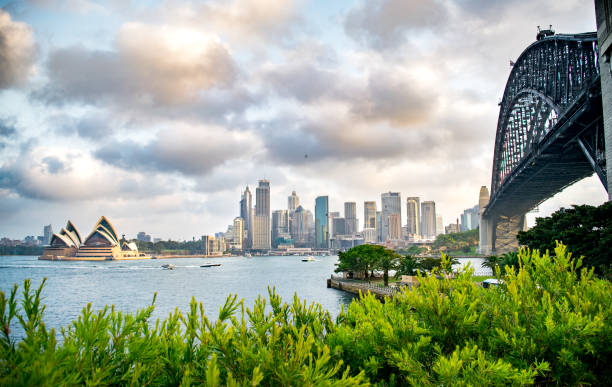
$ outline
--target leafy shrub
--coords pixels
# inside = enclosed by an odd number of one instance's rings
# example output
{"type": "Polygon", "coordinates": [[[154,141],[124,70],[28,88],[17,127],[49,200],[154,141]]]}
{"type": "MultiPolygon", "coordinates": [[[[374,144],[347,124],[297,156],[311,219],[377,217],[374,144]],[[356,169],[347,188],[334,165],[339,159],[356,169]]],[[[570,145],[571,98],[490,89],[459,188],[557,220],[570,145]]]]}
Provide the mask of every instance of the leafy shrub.
{"type": "Polygon", "coordinates": [[[32,292],[29,281],[25,282],[20,308],[17,299],[17,285],[8,296],[0,292],[0,385],[128,384],[177,385],[364,385],[526,385],[530,384],[581,385],[612,385],[612,329],[612,283],[594,277],[592,270],[581,269],[581,260],[574,260],[559,243],[554,257],[525,249],[518,252],[519,270],[496,268],[496,275],[504,280],[499,288],[485,290],[474,283],[470,266],[464,268],[452,279],[439,275],[448,270],[451,262],[443,255],[440,268],[427,275],[419,274],[419,287],[405,290],[383,304],[368,293],[355,301],[334,320],[317,304],[308,305],[295,296],[291,304],[284,303],[273,289],[269,289],[268,300],[259,297],[251,311],[233,296],[228,297],[216,320],[207,318],[202,307],[193,300],[187,313],[176,311],[163,321],[150,322],[153,305],[132,314],[125,314],[108,307],[96,312],[88,305],[77,320],[61,332],[61,343],[56,342],[54,330],[46,330],[43,320],[44,307],[40,302],[41,287],[32,292]],[[15,319],[25,332],[22,340],[17,342],[9,330],[15,319]]]}

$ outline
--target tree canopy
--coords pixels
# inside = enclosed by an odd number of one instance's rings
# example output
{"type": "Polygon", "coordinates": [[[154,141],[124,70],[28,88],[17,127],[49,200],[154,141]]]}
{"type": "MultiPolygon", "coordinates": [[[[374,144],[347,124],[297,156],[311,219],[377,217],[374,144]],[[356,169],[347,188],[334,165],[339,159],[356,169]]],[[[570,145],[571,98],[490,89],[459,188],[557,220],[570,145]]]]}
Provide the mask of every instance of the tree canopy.
{"type": "Polygon", "coordinates": [[[605,274],[610,273],[610,266],[612,262],[612,220],[612,202],[607,202],[597,207],[586,205],[575,205],[570,208],[562,208],[548,217],[536,219],[536,226],[527,231],[518,233],[518,239],[521,244],[533,249],[537,249],[544,253],[546,250],[551,251],[555,248],[556,241],[561,241],[578,257],[583,256],[584,265],[594,267],[598,274],[605,274]]]}

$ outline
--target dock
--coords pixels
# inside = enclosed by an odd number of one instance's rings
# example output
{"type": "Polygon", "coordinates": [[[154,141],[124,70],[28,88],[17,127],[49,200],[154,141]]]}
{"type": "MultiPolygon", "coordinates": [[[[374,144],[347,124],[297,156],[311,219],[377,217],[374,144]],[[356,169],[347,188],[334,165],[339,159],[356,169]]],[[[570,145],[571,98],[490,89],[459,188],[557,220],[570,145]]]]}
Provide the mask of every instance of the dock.
{"type": "Polygon", "coordinates": [[[376,298],[384,302],[386,298],[392,297],[401,290],[396,287],[384,286],[376,285],[359,281],[337,277],[332,275],[331,278],[327,279],[327,287],[336,289],[359,295],[360,292],[364,294],[368,292],[372,293],[376,298]]]}

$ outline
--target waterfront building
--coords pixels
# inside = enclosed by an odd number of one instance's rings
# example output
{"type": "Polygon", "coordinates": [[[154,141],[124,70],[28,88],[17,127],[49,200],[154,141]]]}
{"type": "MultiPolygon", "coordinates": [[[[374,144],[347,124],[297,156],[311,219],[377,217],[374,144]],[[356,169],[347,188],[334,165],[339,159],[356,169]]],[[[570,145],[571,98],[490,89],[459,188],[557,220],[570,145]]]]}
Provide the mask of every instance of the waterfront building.
{"type": "Polygon", "coordinates": [[[254,221],[253,228],[253,239],[252,248],[256,250],[269,250],[271,246],[270,203],[270,182],[264,179],[259,181],[259,185],[256,189],[256,200],[254,221]]]}
{"type": "Polygon", "coordinates": [[[368,228],[376,230],[378,227],[377,223],[376,208],[376,201],[364,201],[364,229],[368,228]]]}
{"type": "Polygon", "coordinates": [[[389,219],[390,215],[395,214],[399,215],[400,223],[401,226],[401,197],[399,192],[387,192],[381,194],[382,226],[382,241],[390,239],[389,219]]]}
{"type": "Polygon", "coordinates": [[[299,195],[298,197],[295,191],[292,191],[292,193],[288,198],[288,211],[290,212],[295,211],[295,210],[299,205],[300,201],[299,200],[299,195]]]}
{"type": "Polygon", "coordinates": [[[357,233],[358,229],[358,220],[356,217],[356,202],[345,202],[344,205],[345,230],[345,234],[350,235],[357,233]]]}
{"type": "Polygon", "coordinates": [[[435,201],[425,201],[421,203],[421,232],[422,236],[426,239],[434,239],[436,235],[436,220],[435,201]]]}
{"type": "Polygon", "coordinates": [[[218,238],[214,236],[205,235],[201,237],[201,242],[203,254],[207,256],[221,256],[225,251],[226,243],[223,237],[218,238]]]}
{"type": "Polygon", "coordinates": [[[240,216],[244,221],[244,239],[243,248],[249,248],[252,246],[253,218],[252,195],[247,184],[245,191],[242,194],[240,202],[240,216]]]}
{"type": "Polygon", "coordinates": [[[443,218],[441,214],[436,214],[436,236],[442,234],[444,234],[444,231],[443,218]]]}
{"type": "Polygon", "coordinates": [[[53,235],[53,232],[51,224],[47,225],[46,224],[43,228],[43,245],[50,245],[51,239],[53,235]]]}
{"type": "Polygon", "coordinates": [[[457,233],[461,231],[460,226],[458,218],[456,222],[457,223],[452,223],[445,227],[445,232],[446,234],[457,233]]]}
{"type": "Polygon", "coordinates": [[[45,248],[42,255],[39,259],[46,260],[114,260],[137,259],[146,259],[151,257],[139,253],[135,243],[120,242],[118,235],[114,227],[106,217],[102,216],[95,225],[92,232],[83,240],[77,229],[71,221],[58,233],[52,235],[49,247],[45,248]]]}
{"type": "Polygon", "coordinates": [[[376,243],[377,241],[377,230],[374,228],[364,228],[361,233],[364,240],[364,243],[376,243]]]}
{"type": "Polygon", "coordinates": [[[420,225],[421,221],[420,212],[420,197],[407,197],[406,205],[407,217],[407,232],[413,239],[420,235],[420,225]]]}
{"type": "Polygon", "coordinates": [[[319,248],[324,249],[329,248],[329,203],[328,196],[318,196],[315,201],[315,248],[319,248]]]}
{"type": "Polygon", "coordinates": [[[388,219],[389,234],[388,237],[389,240],[397,240],[402,239],[401,234],[401,223],[400,214],[396,213],[391,213],[393,214],[389,214],[388,219]]]}
{"type": "Polygon", "coordinates": [[[244,224],[244,220],[240,217],[236,217],[233,222],[233,226],[232,230],[233,234],[231,245],[231,248],[235,250],[243,250],[244,224]]]}

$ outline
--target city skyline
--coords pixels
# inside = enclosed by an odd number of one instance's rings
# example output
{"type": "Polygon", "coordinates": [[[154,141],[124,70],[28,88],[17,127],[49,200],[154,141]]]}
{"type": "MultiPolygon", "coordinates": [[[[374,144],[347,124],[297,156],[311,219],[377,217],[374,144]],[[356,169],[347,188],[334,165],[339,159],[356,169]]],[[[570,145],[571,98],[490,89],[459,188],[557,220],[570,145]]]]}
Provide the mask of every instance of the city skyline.
{"type": "MultiPolygon", "coordinates": [[[[355,202],[362,229],[363,202],[377,200],[381,192],[391,191],[436,201],[436,210],[449,223],[477,202],[479,187],[490,186],[493,146],[500,99],[510,70],[509,64],[535,39],[536,25],[549,25],[562,34],[596,30],[592,3],[575,1],[447,2],[412,2],[399,0],[318,2],[267,0],[212,2],[199,6],[192,2],[51,1],[0,1],[0,41],[7,42],[6,65],[0,67],[0,234],[13,239],[40,233],[44,224],[59,229],[66,218],[87,226],[103,212],[131,236],[144,230],[153,236],[180,241],[225,229],[236,215],[235,197],[262,176],[274,183],[270,209],[286,209],[287,197],[294,190],[311,211],[316,196],[329,195],[330,210],[341,210],[345,201],[355,202]]],[[[607,196],[595,176],[539,206],[539,217],[574,203],[601,204],[607,196]]],[[[402,227],[407,213],[400,212],[402,227]]]]}

